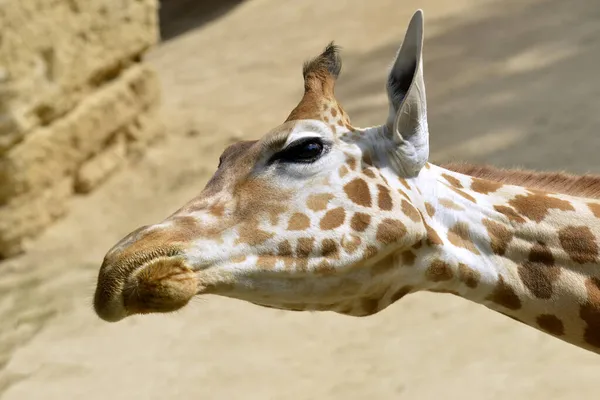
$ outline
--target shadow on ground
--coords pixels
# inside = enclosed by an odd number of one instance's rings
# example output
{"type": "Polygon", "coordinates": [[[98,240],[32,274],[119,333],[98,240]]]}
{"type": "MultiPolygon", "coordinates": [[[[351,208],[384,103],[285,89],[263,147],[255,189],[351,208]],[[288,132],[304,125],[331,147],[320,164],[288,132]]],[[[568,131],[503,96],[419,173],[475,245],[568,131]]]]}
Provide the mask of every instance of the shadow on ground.
{"type": "Polygon", "coordinates": [[[243,2],[243,0],[162,0],[160,3],[159,17],[160,31],[161,37],[163,41],[171,39],[192,29],[197,28],[222,16],[243,2]]]}

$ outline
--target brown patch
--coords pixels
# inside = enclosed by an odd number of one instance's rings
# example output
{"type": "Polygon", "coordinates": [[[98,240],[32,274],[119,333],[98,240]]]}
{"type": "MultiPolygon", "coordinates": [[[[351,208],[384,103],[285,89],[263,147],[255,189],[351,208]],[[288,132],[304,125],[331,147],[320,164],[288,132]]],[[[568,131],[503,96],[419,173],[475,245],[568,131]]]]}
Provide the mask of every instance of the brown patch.
{"type": "Polygon", "coordinates": [[[413,290],[412,286],[407,285],[400,288],[393,293],[390,299],[391,303],[393,303],[399,300],[407,295],[413,290]]]}
{"type": "Polygon", "coordinates": [[[588,207],[595,217],[600,218],[600,204],[596,203],[588,203],[588,207]]]}
{"type": "Polygon", "coordinates": [[[292,248],[289,242],[290,241],[284,240],[278,245],[278,255],[286,257],[287,256],[291,256],[292,254],[292,248]]]}
{"type": "Polygon", "coordinates": [[[406,250],[401,253],[401,257],[402,265],[410,266],[414,265],[414,263],[416,259],[416,255],[410,250],[406,250]]]}
{"type": "Polygon", "coordinates": [[[363,170],[363,174],[368,177],[374,179],[376,178],[376,174],[374,172],[372,168],[368,168],[363,170]]]}
{"type": "Polygon", "coordinates": [[[348,167],[346,165],[342,165],[339,169],[339,174],[340,178],[342,178],[347,175],[347,174],[349,171],[348,167]]]}
{"type": "Polygon", "coordinates": [[[310,227],[310,220],[308,216],[302,213],[294,213],[290,218],[288,224],[287,230],[304,230],[310,227]]]}
{"type": "Polygon", "coordinates": [[[363,179],[359,178],[355,178],[344,186],[344,190],[349,199],[355,203],[362,206],[367,207],[371,207],[371,196],[368,185],[363,179]]]}
{"type": "Polygon", "coordinates": [[[472,288],[476,288],[480,280],[481,276],[480,272],[462,263],[459,263],[458,268],[458,272],[459,280],[464,283],[467,287],[472,288]]]}
{"type": "Polygon", "coordinates": [[[412,221],[417,222],[421,221],[421,217],[417,209],[408,202],[406,200],[402,200],[401,206],[402,212],[412,220],[412,221]]]}
{"type": "Polygon", "coordinates": [[[488,195],[486,194],[492,193],[504,186],[502,183],[493,181],[480,179],[474,177],[471,184],[471,190],[483,194],[488,195]]]}
{"type": "Polygon", "coordinates": [[[554,258],[549,248],[543,244],[537,243],[532,248],[528,256],[528,260],[518,267],[519,276],[524,284],[535,297],[543,299],[548,299],[552,296],[553,288],[553,284],[558,278],[560,274],[560,269],[555,266],[554,258]]]}
{"type": "Polygon", "coordinates": [[[307,207],[314,211],[320,211],[326,209],[329,201],[333,198],[333,195],[328,193],[323,193],[319,194],[314,194],[309,196],[307,200],[307,207]]]}
{"type": "Polygon", "coordinates": [[[442,177],[444,177],[449,184],[458,189],[462,189],[464,187],[463,186],[459,179],[456,178],[448,174],[444,173],[441,173],[442,177]]]}
{"type": "Polygon", "coordinates": [[[341,207],[339,207],[328,211],[323,217],[320,222],[320,228],[323,230],[331,230],[336,228],[340,226],[344,223],[345,217],[345,210],[341,207]]]}
{"type": "Polygon", "coordinates": [[[580,307],[580,317],[587,325],[584,334],[584,339],[587,343],[596,348],[600,348],[600,278],[588,278],[585,283],[588,298],[586,303],[580,307]]]}
{"type": "Polygon", "coordinates": [[[349,169],[351,170],[355,170],[356,168],[356,164],[357,162],[355,158],[347,154],[346,157],[346,164],[347,164],[349,169]]]}
{"type": "Polygon", "coordinates": [[[491,247],[494,253],[500,255],[504,255],[507,249],[509,244],[513,238],[513,233],[504,225],[496,222],[490,219],[483,219],[483,225],[486,227],[490,240],[491,247]]]}
{"type": "Polygon", "coordinates": [[[408,183],[405,179],[401,178],[399,178],[398,181],[409,191],[411,191],[412,190],[408,183]]]}
{"type": "Polygon", "coordinates": [[[299,238],[297,242],[296,251],[296,256],[300,258],[307,258],[311,253],[313,249],[314,245],[314,238],[299,238]]]}
{"type": "Polygon", "coordinates": [[[247,258],[247,256],[245,255],[237,255],[239,256],[232,257],[230,260],[231,263],[240,263],[244,262],[247,258]]]}
{"type": "Polygon", "coordinates": [[[453,271],[447,263],[440,260],[434,260],[425,272],[425,278],[433,282],[448,281],[454,277],[453,271]]]}
{"type": "Polygon", "coordinates": [[[276,264],[277,258],[272,256],[259,256],[257,260],[257,266],[258,266],[265,269],[272,269],[274,268],[276,264]]]}
{"type": "Polygon", "coordinates": [[[457,222],[453,227],[449,229],[447,237],[450,242],[455,246],[464,248],[476,254],[480,254],[480,253],[475,246],[471,238],[468,226],[465,222],[457,222]]]}
{"type": "Polygon", "coordinates": [[[355,213],[351,219],[351,228],[355,230],[355,231],[362,232],[366,230],[370,224],[371,220],[371,216],[367,214],[358,212],[356,213],[355,213]]]}
{"type": "Polygon", "coordinates": [[[512,287],[505,283],[503,276],[499,275],[497,284],[493,291],[486,299],[499,305],[511,310],[516,310],[521,309],[522,305],[521,301],[512,287]]]}
{"type": "Polygon", "coordinates": [[[536,321],[539,327],[544,331],[548,333],[556,336],[560,336],[564,335],[564,324],[559,318],[554,315],[550,314],[542,314],[537,317],[536,321]]]}
{"type": "Polygon", "coordinates": [[[240,224],[238,232],[239,236],[236,242],[236,244],[244,243],[250,246],[257,246],[262,244],[266,241],[275,235],[260,229],[257,222],[248,222],[250,223],[240,224]]]}
{"type": "Polygon", "coordinates": [[[351,254],[352,253],[357,250],[361,243],[361,240],[359,236],[355,235],[344,235],[341,242],[342,246],[346,252],[351,254]]]}
{"type": "Polygon", "coordinates": [[[367,150],[365,150],[362,155],[362,162],[367,165],[373,165],[373,163],[371,155],[369,151],[367,150]]]}
{"type": "Polygon", "coordinates": [[[382,185],[378,185],[378,205],[381,210],[383,210],[387,211],[391,210],[393,206],[392,199],[390,195],[390,192],[388,188],[382,185]]]}
{"type": "Polygon", "coordinates": [[[509,205],[513,206],[518,213],[529,219],[539,223],[545,218],[551,209],[558,209],[562,211],[574,211],[573,206],[567,201],[560,199],[554,198],[544,194],[533,193],[528,195],[518,195],[513,199],[509,201],[509,205]]]}
{"type": "Polygon", "coordinates": [[[442,198],[438,200],[439,204],[446,208],[455,210],[459,211],[463,211],[466,209],[465,208],[451,200],[451,199],[442,198]]]}
{"type": "Polygon", "coordinates": [[[384,219],[378,226],[376,237],[377,240],[385,244],[388,244],[396,242],[400,240],[405,236],[407,232],[406,228],[402,222],[398,220],[392,219],[384,219]]]}
{"type": "Polygon", "coordinates": [[[428,202],[425,202],[425,206],[427,214],[431,217],[433,217],[435,214],[435,209],[433,205],[428,202]]]}
{"type": "Polygon", "coordinates": [[[452,190],[464,198],[474,203],[477,203],[476,199],[467,193],[459,189],[452,187],[450,187],[452,190]]]}
{"type": "Polygon", "coordinates": [[[558,233],[560,242],[563,248],[572,260],[580,264],[591,263],[598,263],[599,248],[595,237],[589,227],[585,226],[570,226],[561,229],[558,233]]]}
{"type": "Polygon", "coordinates": [[[338,244],[332,239],[323,239],[322,243],[321,244],[321,254],[323,257],[332,258],[337,258],[339,254],[338,255],[339,251],[338,244]]]}
{"type": "Polygon", "coordinates": [[[337,111],[333,106],[331,109],[331,115],[334,117],[338,116],[337,115],[337,111]]]}
{"type": "Polygon", "coordinates": [[[498,212],[506,216],[510,221],[518,223],[523,223],[527,221],[512,208],[507,206],[497,206],[499,205],[493,207],[498,212]]]}
{"type": "Polygon", "coordinates": [[[443,245],[443,241],[442,240],[435,230],[428,225],[424,220],[423,223],[425,226],[427,234],[427,243],[430,245],[443,245]]]}
{"type": "Polygon", "coordinates": [[[209,211],[213,216],[218,217],[222,217],[224,214],[225,209],[224,204],[223,202],[212,205],[209,209],[209,211]]]}
{"type": "Polygon", "coordinates": [[[412,248],[414,249],[418,249],[422,247],[423,242],[421,241],[419,241],[414,244],[413,244],[412,248]]]}
{"type": "Polygon", "coordinates": [[[314,272],[319,275],[331,275],[335,273],[335,269],[328,261],[324,260],[318,264],[315,268],[314,272]]]}

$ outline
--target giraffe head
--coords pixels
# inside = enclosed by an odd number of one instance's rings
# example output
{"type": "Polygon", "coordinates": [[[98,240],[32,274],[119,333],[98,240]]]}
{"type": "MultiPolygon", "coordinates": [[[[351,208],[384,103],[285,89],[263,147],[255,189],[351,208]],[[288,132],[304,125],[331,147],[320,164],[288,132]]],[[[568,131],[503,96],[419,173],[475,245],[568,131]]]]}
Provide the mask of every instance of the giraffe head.
{"type": "Polygon", "coordinates": [[[257,140],[237,143],[224,150],[216,173],[198,196],[160,223],[139,228],[124,238],[108,252],[100,269],[94,302],[97,314],[107,321],[117,321],[131,314],[172,311],[181,308],[196,294],[216,294],[240,299],[264,306],[293,310],[329,310],[352,315],[369,315],[382,308],[369,304],[369,300],[389,293],[390,303],[407,293],[420,279],[408,273],[399,280],[401,286],[391,287],[389,276],[393,262],[405,252],[426,242],[427,228],[415,203],[422,202],[404,180],[415,177],[426,164],[428,156],[428,138],[425,94],[422,71],[423,18],[420,9],[413,16],[388,78],[389,117],[382,125],[364,129],[353,128],[334,96],[334,85],[342,66],[337,49],[332,43],[322,54],[303,65],[304,95],[284,123],[257,140]]]}

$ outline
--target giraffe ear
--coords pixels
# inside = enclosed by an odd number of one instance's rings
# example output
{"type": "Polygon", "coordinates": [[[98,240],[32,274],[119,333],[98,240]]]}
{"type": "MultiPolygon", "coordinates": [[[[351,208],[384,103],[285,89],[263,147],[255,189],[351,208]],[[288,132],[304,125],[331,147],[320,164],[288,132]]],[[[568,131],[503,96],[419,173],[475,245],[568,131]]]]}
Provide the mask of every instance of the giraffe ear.
{"type": "Polygon", "coordinates": [[[393,140],[396,145],[394,151],[399,169],[407,176],[416,176],[427,161],[429,154],[429,139],[427,119],[425,88],[423,78],[422,56],[423,38],[423,10],[417,10],[411,19],[403,42],[388,76],[387,91],[389,102],[389,115],[385,127],[387,135],[393,140]]]}

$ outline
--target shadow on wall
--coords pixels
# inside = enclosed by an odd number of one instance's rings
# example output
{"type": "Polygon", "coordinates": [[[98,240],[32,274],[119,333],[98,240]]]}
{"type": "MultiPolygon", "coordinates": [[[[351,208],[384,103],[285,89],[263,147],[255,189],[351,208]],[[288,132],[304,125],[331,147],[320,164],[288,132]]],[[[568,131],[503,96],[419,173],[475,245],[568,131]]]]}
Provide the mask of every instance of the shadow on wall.
{"type": "MultiPolygon", "coordinates": [[[[435,21],[437,34],[428,33],[426,16],[424,55],[424,67],[429,113],[431,161],[438,163],[459,159],[507,166],[600,173],[598,150],[600,146],[600,82],[597,78],[597,67],[600,63],[600,7],[593,1],[576,0],[577,6],[561,0],[539,0],[524,4],[519,0],[507,0],[499,7],[482,6],[469,14],[435,21]]],[[[365,54],[343,53],[346,71],[341,75],[337,93],[356,126],[377,124],[383,121],[387,112],[387,100],[384,94],[384,84],[387,70],[402,39],[403,29],[398,28],[398,40],[365,54]]]]}
{"type": "Polygon", "coordinates": [[[222,16],[240,4],[244,0],[161,0],[159,12],[159,25],[162,40],[165,41],[184,33],[189,30],[202,26],[202,25],[222,16]]]}

